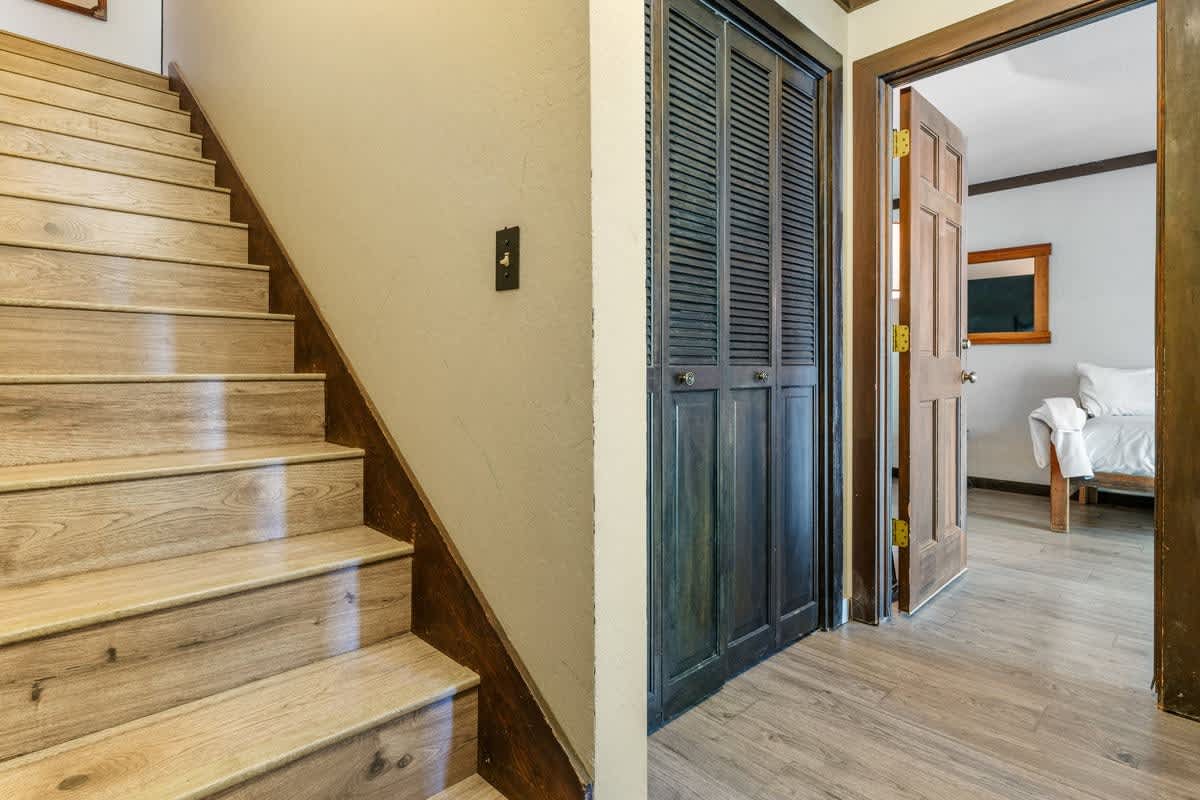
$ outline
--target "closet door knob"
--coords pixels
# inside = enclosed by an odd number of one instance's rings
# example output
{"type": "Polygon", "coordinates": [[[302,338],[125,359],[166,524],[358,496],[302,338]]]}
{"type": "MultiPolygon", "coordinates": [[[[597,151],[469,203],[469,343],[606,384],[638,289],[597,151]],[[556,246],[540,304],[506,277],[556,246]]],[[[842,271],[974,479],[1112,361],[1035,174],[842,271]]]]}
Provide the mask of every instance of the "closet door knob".
{"type": "Polygon", "coordinates": [[[690,371],[682,372],[677,375],[677,380],[679,384],[687,386],[693,386],[696,380],[696,376],[694,372],[690,371]]]}
{"type": "Polygon", "coordinates": [[[766,382],[769,376],[767,372],[763,370],[755,372],[754,377],[756,381],[761,382],[766,382]]]}
{"type": "Polygon", "coordinates": [[[977,382],[977,374],[973,371],[963,371],[961,374],[961,380],[963,384],[969,383],[973,384],[977,382]]]}

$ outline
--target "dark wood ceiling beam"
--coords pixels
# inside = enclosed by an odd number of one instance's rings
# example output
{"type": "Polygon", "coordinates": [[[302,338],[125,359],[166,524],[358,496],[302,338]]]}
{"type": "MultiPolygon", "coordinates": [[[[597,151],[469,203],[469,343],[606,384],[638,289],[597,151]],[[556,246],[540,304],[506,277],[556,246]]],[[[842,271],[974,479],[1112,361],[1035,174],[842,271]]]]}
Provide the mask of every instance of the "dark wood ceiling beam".
{"type": "Polygon", "coordinates": [[[877,1],[878,0],[835,0],[836,3],[848,12],[856,10],[877,1]]]}

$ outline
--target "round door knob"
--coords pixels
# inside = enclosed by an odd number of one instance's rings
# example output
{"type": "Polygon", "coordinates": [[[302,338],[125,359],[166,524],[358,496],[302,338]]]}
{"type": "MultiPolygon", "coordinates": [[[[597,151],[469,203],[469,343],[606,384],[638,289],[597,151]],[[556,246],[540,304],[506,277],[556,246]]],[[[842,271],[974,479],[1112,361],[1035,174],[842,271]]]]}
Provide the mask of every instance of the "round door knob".
{"type": "Polygon", "coordinates": [[[961,375],[962,383],[970,383],[972,384],[977,383],[977,376],[976,372],[972,371],[963,371],[961,375]]]}
{"type": "Polygon", "coordinates": [[[961,338],[961,349],[965,351],[970,349],[972,345],[971,340],[967,337],[961,338]]]}
{"type": "Polygon", "coordinates": [[[695,372],[689,371],[678,373],[677,378],[678,382],[682,385],[689,386],[694,386],[696,379],[695,372]]]}
{"type": "Polygon", "coordinates": [[[754,373],[754,379],[759,382],[766,382],[768,379],[768,372],[760,370],[754,373]]]}

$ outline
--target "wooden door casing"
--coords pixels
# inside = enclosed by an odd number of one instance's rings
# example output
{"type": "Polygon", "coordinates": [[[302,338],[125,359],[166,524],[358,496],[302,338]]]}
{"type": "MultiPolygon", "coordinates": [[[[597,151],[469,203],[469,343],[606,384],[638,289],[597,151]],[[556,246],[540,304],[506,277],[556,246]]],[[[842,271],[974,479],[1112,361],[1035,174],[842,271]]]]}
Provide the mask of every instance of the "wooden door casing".
{"type": "Polygon", "coordinates": [[[966,142],[962,133],[915,90],[908,88],[901,91],[901,126],[910,132],[911,152],[901,160],[900,323],[910,329],[910,351],[901,355],[899,374],[899,516],[909,524],[909,544],[900,548],[900,610],[910,614],[966,569],[965,488],[962,343],[966,335],[963,212],[966,181],[965,172],[966,142]]]}

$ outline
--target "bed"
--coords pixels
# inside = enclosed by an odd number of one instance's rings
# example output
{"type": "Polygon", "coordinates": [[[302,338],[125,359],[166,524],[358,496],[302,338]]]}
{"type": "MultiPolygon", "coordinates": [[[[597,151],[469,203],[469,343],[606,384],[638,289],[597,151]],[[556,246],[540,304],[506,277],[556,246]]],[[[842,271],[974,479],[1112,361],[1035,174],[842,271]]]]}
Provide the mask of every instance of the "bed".
{"type": "Polygon", "coordinates": [[[1069,532],[1072,482],[1078,487],[1078,496],[1081,506],[1093,500],[1098,489],[1147,494],[1153,494],[1155,486],[1155,456],[1154,385],[1153,370],[1124,370],[1081,364],[1077,367],[1080,377],[1079,404],[1089,415],[1082,428],[1083,446],[1091,466],[1091,476],[1068,477],[1064,475],[1058,454],[1052,444],[1050,449],[1051,531],[1069,532]]]}

